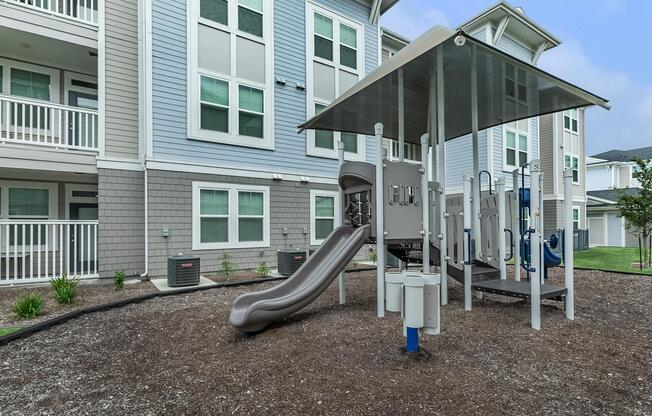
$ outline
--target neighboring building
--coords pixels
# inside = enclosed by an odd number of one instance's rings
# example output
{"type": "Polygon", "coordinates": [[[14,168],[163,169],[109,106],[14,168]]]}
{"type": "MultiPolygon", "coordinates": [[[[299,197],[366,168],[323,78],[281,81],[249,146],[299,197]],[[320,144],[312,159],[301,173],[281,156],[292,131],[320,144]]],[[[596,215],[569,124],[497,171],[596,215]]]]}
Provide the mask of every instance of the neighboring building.
{"type": "Polygon", "coordinates": [[[117,267],[130,273],[142,273],[144,262],[143,177],[142,168],[138,172],[120,170],[120,166],[141,166],[142,145],[140,132],[139,73],[139,9],[136,1],[116,0],[106,3],[102,0],[30,2],[19,0],[0,1],[0,168],[0,284],[43,279],[66,273],[89,277],[111,275],[117,267]]]}
{"type": "Polygon", "coordinates": [[[590,237],[590,244],[594,246],[619,246],[638,247],[638,240],[636,236],[627,230],[624,218],[618,216],[617,202],[619,191],[624,189],[629,193],[637,193],[640,185],[633,175],[637,166],[631,158],[638,157],[644,160],[652,160],[652,146],[628,150],[612,150],[591,156],[586,159],[587,214],[588,226],[590,237]]]}

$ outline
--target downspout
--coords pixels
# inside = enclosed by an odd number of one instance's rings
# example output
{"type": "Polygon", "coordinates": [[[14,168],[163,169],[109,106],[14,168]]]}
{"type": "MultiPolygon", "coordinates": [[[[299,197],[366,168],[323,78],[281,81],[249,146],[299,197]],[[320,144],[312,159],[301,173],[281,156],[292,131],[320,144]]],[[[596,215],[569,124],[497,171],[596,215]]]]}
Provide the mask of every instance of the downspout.
{"type": "Polygon", "coordinates": [[[146,165],[146,160],[143,155],[143,164],[142,162],[144,177],[144,272],[140,276],[142,281],[149,280],[149,264],[148,257],[149,259],[148,250],[148,173],[146,165]]]}
{"type": "Polygon", "coordinates": [[[142,124],[142,139],[141,158],[144,182],[144,271],[140,276],[141,280],[149,280],[149,229],[148,194],[148,172],[146,163],[148,158],[151,154],[152,138],[152,98],[151,94],[152,80],[152,67],[151,63],[152,53],[152,0],[141,0],[141,42],[140,54],[141,74],[140,80],[141,109],[140,120],[142,124]]]}

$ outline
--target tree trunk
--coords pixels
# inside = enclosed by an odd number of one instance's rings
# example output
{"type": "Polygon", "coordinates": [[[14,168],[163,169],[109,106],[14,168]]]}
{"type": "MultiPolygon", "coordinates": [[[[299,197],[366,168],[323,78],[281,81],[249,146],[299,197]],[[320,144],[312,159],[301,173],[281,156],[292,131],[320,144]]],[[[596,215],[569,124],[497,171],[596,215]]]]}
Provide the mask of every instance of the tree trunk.
{"type": "Polygon", "coordinates": [[[638,237],[639,253],[639,266],[640,270],[643,270],[643,254],[642,250],[643,250],[641,242],[641,236],[640,233],[638,237]]]}

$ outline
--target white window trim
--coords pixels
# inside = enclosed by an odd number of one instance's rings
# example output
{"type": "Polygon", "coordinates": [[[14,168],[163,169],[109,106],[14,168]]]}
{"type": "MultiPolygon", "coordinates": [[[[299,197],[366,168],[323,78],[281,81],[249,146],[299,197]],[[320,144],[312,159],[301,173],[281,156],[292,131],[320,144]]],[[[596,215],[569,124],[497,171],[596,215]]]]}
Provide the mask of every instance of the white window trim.
{"type": "MultiPolygon", "coordinates": [[[[365,62],[364,23],[354,21],[320,5],[307,0],[306,5],[306,98],[307,120],[315,115],[315,103],[326,105],[331,104],[326,101],[314,98],[313,73],[313,62],[315,61],[334,68],[335,76],[335,98],[345,91],[339,91],[339,69],[358,76],[359,81],[365,76],[365,62]],[[315,11],[333,20],[333,38],[338,40],[333,40],[333,62],[314,56],[314,15],[315,11]],[[358,68],[355,70],[339,63],[339,38],[339,23],[355,28],[357,36],[358,68]]],[[[307,142],[306,155],[332,159],[338,159],[337,143],[340,139],[340,132],[334,132],[334,149],[323,149],[315,146],[315,130],[307,130],[306,135],[307,142]]],[[[344,152],[345,160],[358,161],[365,161],[366,143],[365,136],[358,134],[358,153],[344,152]]]]}
{"type": "Polygon", "coordinates": [[[319,196],[334,197],[334,228],[338,227],[341,223],[341,210],[339,196],[339,191],[315,190],[310,190],[310,245],[320,245],[325,239],[316,239],[316,207],[315,198],[319,196]]]}
{"type": "MultiPolygon", "coordinates": [[[[523,133],[527,134],[528,147],[527,152],[527,162],[529,163],[532,159],[532,138],[531,119],[527,119],[527,132],[520,131],[520,130],[509,127],[505,124],[502,125],[502,136],[503,144],[502,142],[503,152],[503,171],[511,173],[516,169],[520,169],[519,166],[512,166],[507,164],[507,140],[506,135],[508,130],[516,134],[516,163],[518,163],[519,157],[519,140],[518,135],[523,133]]],[[[526,168],[525,173],[529,175],[529,169],[526,168]]]]}
{"type": "Polygon", "coordinates": [[[188,0],[187,5],[187,49],[187,71],[188,75],[187,86],[187,134],[189,139],[271,150],[275,149],[274,130],[273,30],[273,13],[274,7],[273,0],[263,0],[263,38],[239,30],[236,25],[239,2],[235,0],[228,1],[228,12],[229,26],[225,25],[200,17],[200,0],[188,0]],[[200,78],[201,74],[229,82],[229,125],[232,132],[226,133],[200,129],[201,106],[200,101],[200,78]],[[231,54],[230,61],[231,75],[225,75],[199,68],[198,61],[198,28],[199,24],[230,33],[230,46],[231,54]],[[237,135],[239,105],[238,100],[238,84],[264,90],[264,114],[263,139],[237,135]],[[264,45],[265,51],[265,83],[258,82],[236,77],[236,40],[238,36],[264,45]]]}
{"type": "MultiPolygon", "coordinates": [[[[54,220],[58,219],[58,183],[22,181],[8,181],[0,180],[0,219],[5,220],[10,220],[9,213],[9,188],[16,188],[39,189],[47,189],[49,199],[48,216],[47,220],[54,220]]],[[[34,217],[33,220],[46,219],[39,217],[34,217]]]]}
{"type": "Polygon", "coordinates": [[[56,69],[41,66],[29,63],[15,61],[4,58],[0,58],[0,64],[3,68],[2,81],[2,95],[20,98],[24,98],[26,97],[15,96],[11,95],[11,84],[10,80],[11,76],[11,68],[18,69],[45,74],[50,76],[50,103],[60,103],[60,71],[56,69]]]}
{"type": "Polygon", "coordinates": [[[199,250],[229,249],[242,248],[261,248],[270,246],[270,195],[269,197],[270,188],[266,186],[243,185],[231,183],[203,182],[193,182],[192,189],[192,250],[199,250]],[[229,206],[228,225],[229,241],[216,243],[201,243],[200,198],[200,191],[203,189],[218,190],[225,190],[229,192],[229,206]],[[263,240],[259,242],[241,242],[237,241],[238,237],[238,191],[253,191],[263,193],[263,240]]]}
{"type": "MultiPolygon", "coordinates": [[[[581,229],[582,222],[581,219],[581,210],[580,206],[576,205],[574,205],[572,206],[572,210],[571,212],[573,216],[574,211],[577,210],[578,214],[578,218],[577,222],[578,226],[578,230],[581,229]]],[[[573,217],[571,219],[572,224],[573,223],[576,222],[575,221],[573,217]]]]}
{"type": "Polygon", "coordinates": [[[576,109],[577,132],[572,131],[572,123],[573,119],[570,114],[570,110],[562,111],[562,127],[563,133],[568,133],[571,138],[570,149],[567,149],[563,139],[564,138],[562,133],[563,157],[562,165],[566,170],[565,161],[566,156],[571,156],[571,168],[572,170],[573,158],[576,158],[578,162],[578,181],[573,180],[572,183],[575,185],[579,185],[581,180],[580,143],[580,119],[579,115],[580,109],[576,109]],[[577,154],[572,153],[572,142],[574,133],[577,137],[577,154]],[[568,116],[571,121],[570,124],[571,128],[566,129],[564,122],[565,117],[568,112],[568,116]]]}

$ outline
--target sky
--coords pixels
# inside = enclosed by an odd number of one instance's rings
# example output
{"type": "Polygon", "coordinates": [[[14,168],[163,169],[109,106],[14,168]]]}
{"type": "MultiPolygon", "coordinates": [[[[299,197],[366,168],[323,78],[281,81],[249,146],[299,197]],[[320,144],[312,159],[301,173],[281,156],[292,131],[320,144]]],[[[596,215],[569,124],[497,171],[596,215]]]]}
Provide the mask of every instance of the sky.
{"type": "MultiPolygon", "coordinates": [[[[630,149],[652,145],[652,0],[511,0],[510,5],[523,7],[526,15],[561,41],[560,45],[545,52],[538,62],[539,67],[609,100],[612,108],[609,112],[597,106],[586,110],[586,156],[613,149],[630,149]]],[[[498,0],[402,0],[381,17],[381,25],[410,39],[414,39],[434,25],[443,25],[454,28],[496,4],[498,0]]]]}

